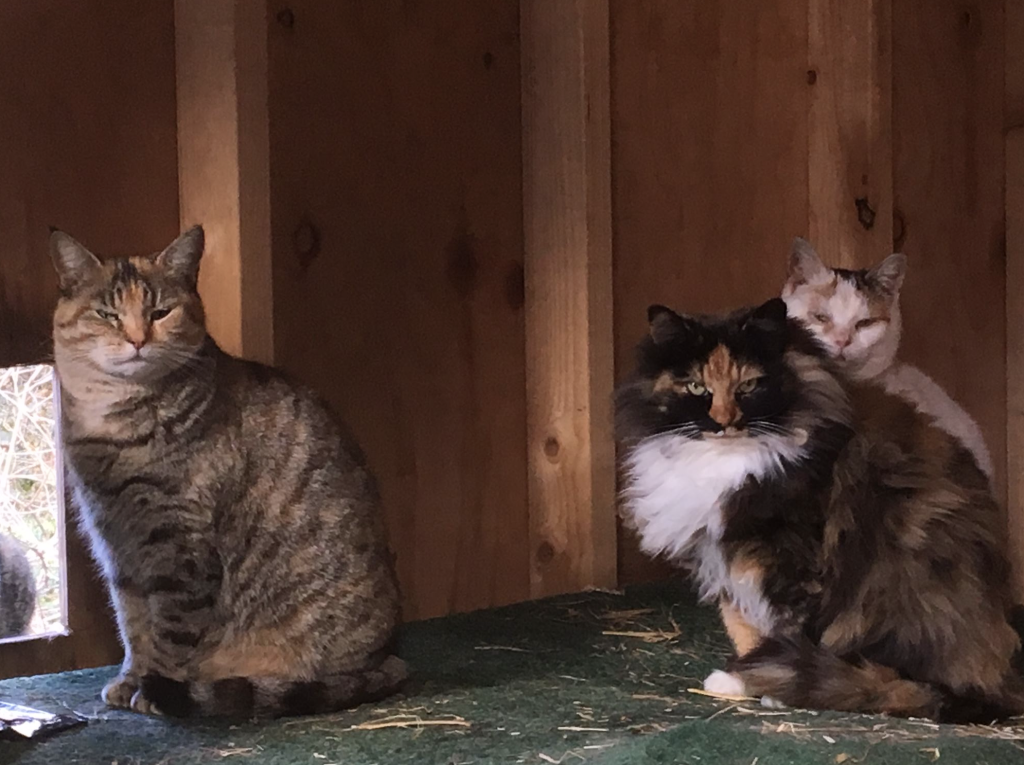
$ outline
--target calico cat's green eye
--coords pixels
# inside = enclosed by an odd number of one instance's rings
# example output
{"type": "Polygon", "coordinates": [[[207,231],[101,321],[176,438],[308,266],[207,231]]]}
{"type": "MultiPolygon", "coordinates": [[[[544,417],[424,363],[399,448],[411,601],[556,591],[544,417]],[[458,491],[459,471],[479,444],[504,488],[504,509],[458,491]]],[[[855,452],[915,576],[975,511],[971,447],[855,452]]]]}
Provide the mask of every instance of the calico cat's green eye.
{"type": "Polygon", "coordinates": [[[155,309],[151,311],[150,316],[150,321],[159,321],[164,318],[165,318],[171,313],[171,309],[165,308],[161,308],[159,309],[155,309]]]}
{"type": "Polygon", "coordinates": [[[686,389],[688,393],[698,396],[704,395],[707,391],[706,386],[702,383],[695,381],[686,382],[686,389]]]}
{"type": "Polygon", "coordinates": [[[820,323],[828,323],[830,320],[830,316],[825,313],[816,313],[811,316],[814,320],[820,323]]]}
{"type": "Polygon", "coordinates": [[[751,378],[739,383],[736,389],[739,394],[749,394],[755,390],[759,383],[759,378],[751,378]]]}
{"type": "Polygon", "coordinates": [[[857,322],[855,326],[856,329],[859,330],[872,326],[880,321],[879,319],[865,319],[857,322]]]}
{"type": "Polygon", "coordinates": [[[113,321],[118,319],[119,317],[117,313],[106,309],[99,308],[94,310],[98,317],[106,321],[113,321]]]}

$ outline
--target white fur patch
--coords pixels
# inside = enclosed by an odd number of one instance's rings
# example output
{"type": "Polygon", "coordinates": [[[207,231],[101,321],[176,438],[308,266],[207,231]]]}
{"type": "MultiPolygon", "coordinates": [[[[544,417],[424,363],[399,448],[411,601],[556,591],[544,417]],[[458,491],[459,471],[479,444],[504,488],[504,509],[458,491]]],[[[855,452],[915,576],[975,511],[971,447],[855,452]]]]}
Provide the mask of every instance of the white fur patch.
{"type": "Polygon", "coordinates": [[[688,439],[675,434],[648,438],[631,450],[626,460],[627,486],[624,492],[624,509],[638,530],[642,549],[652,556],[662,555],[674,559],[693,561],[701,596],[706,599],[727,595],[746,620],[763,632],[770,633],[774,620],[770,605],[763,599],[759,582],[731,579],[719,546],[722,530],[720,504],[723,498],[738,488],[750,477],[759,478],[780,470],[784,462],[797,462],[803,453],[799,439],[782,437],[688,439]]]}
{"type": "Polygon", "coordinates": [[[747,697],[745,685],[739,676],[720,670],[714,670],[704,681],[703,686],[705,691],[726,696],[732,696],[747,697]]]}

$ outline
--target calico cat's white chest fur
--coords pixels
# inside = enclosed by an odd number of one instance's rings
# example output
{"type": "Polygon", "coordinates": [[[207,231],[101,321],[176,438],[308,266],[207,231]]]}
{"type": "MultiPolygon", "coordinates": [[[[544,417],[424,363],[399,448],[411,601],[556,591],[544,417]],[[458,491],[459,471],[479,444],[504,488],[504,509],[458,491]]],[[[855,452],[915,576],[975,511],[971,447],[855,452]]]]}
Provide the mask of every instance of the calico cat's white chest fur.
{"type": "Polygon", "coordinates": [[[669,435],[648,439],[630,450],[625,463],[627,474],[623,511],[638,530],[642,549],[648,554],[691,563],[703,598],[729,597],[750,622],[767,632],[773,621],[770,608],[754,583],[731,579],[719,543],[722,532],[721,502],[750,478],[760,478],[780,470],[784,461],[795,461],[801,457],[801,448],[794,440],[780,437],[697,439],[669,435]]]}

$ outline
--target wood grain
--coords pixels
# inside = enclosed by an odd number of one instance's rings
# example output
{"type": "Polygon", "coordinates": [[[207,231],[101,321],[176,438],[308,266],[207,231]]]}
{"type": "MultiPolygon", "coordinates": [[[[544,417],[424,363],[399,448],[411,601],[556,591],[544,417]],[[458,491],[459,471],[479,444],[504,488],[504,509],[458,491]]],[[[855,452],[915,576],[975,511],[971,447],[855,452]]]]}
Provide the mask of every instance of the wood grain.
{"type": "MultiPolygon", "coordinates": [[[[153,252],[170,242],[178,228],[175,116],[173,11],[170,0],[140,4],[122,0],[91,0],[72,3],[42,1],[0,3],[0,275],[0,365],[42,361],[50,357],[50,323],[58,291],[48,252],[48,225],[59,225],[102,254],[153,252]]],[[[50,641],[32,640],[0,646],[0,677],[101,665],[116,661],[120,654],[104,590],[72,522],[67,536],[69,636],[50,641]]]]}
{"type": "Polygon", "coordinates": [[[1006,368],[1007,393],[1006,438],[1007,508],[1011,548],[1014,558],[1018,599],[1024,599],[1024,4],[1008,1],[1005,6],[1005,127],[1005,212],[1006,234],[1006,368]]]}
{"type": "Polygon", "coordinates": [[[521,600],[530,595],[526,469],[518,7],[517,1],[327,3],[297,0],[270,5],[270,125],[275,334],[278,364],[313,385],[349,423],[380,480],[408,618],[418,618],[521,600]]]}
{"type": "Polygon", "coordinates": [[[531,595],[538,597],[616,583],[616,537],[614,448],[610,406],[613,385],[609,74],[609,13],[607,0],[525,0],[519,5],[522,55],[523,195],[526,292],[526,364],[531,564],[531,595]]]}
{"type": "Polygon", "coordinates": [[[1020,574],[1024,569],[1024,126],[1006,132],[1006,155],[1006,278],[1007,282],[1006,301],[1007,461],[1007,504],[1010,546],[1014,556],[1019,598],[1024,597],[1024,583],[1020,574]]]}
{"type": "MultiPolygon", "coordinates": [[[[612,0],[612,163],[614,227],[614,286],[616,371],[620,378],[632,369],[634,345],[646,331],[646,307],[659,302],[687,312],[719,311],[777,296],[784,278],[791,238],[807,231],[808,210],[807,111],[810,86],[807,81],[808,42],[806,0],[780,0],[770,3],[738,3],[727,0],[612,0]]],[[[625,532],[620,543],[620,581],[625,583],[665,575],[665,568],[651,565],[625,532]]]]}
{"type": "Polygon", "coordinates": [[[183,229],[200,222],[204,227],[207,244],[200,275],[200,292],[204,296],[209,332],[225,350],[241,357],[273,363],[273,291],[272,287],[268,109],[267,8],[263,0],[175,0],[175,28],[180,216],[183,229]]]}
{"type": "Polygon", "coordinates": [[[1002,0],[893,0],[893,57],[894,181],[895,206],[904,228],[903,236],[909,267],[902,294],[905,330],[900,353],[936,379],[980,424],[995,462],[1000,497],[1005,497],[1006,411],[1006,264],[1004,211],[1004,143],[1003,130],[1004,17],[1002,0]]]}
{"type": "Polygon", "coordinates": [[[849,268],[870,267],[892,252],[893,232],[891,0],[867,0],[851,3],[810,0],[808,4],[808,75],[809,89],[808,133],[809,239],[829,263],[849,268]]]}

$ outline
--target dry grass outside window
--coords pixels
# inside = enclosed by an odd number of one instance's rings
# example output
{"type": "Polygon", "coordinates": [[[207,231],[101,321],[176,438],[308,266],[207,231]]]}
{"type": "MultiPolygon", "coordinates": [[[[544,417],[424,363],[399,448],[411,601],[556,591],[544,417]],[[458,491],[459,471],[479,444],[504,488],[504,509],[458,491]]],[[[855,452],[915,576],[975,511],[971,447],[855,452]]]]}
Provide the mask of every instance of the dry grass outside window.
{"type": "Polygon", "coordinates": [[[49,365],[0,368],[0,533],[12,537],[25,547],[37,584],[37,606],[27,634],[46,634],[64,631],[64,608],[62,600],[63,525],[57,468],[58,462],[55,441],[54,373],[49,365]]]}

